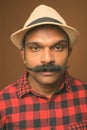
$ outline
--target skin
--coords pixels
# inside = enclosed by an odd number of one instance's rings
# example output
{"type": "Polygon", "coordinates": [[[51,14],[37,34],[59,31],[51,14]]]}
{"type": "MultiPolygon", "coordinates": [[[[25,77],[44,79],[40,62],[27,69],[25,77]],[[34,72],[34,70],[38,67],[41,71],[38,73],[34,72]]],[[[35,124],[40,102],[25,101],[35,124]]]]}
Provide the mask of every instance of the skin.
{"type": "MultiPolygon", "coordinates": [[[[62,67],[67,66],[68,59],[71,52],[71,48],[69,48],[69,44],[67,41],[67,37],[65,33],[61,30],[53,26],[42,26],[33,30],[28,33],[25,39],[25,49],[23,49],[21,50],[21,54],[26,65],[27,66],[32,68],[33,67],[38,66],[36,65],[41,65],[45,63],[53,63],[62,67]]],[[[59,89],[60,91],[60,87],[63,80],[64,73],[65,73],[64,71],[56,72],[33,72],[28,70],[29,72],[29,76],[28,81],[33,90],[40,94],[49,98],[59,89]]]]}

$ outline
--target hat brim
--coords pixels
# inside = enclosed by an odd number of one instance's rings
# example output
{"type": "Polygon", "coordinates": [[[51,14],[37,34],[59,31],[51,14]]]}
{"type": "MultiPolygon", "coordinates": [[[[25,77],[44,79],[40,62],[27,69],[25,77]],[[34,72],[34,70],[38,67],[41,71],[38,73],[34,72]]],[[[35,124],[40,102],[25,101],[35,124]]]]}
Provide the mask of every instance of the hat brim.
{"type": "Polygon", "coordinates": [[[48,22],[42,22],[44,23],[40,23],[28,26],[29,27],[23,28],[21,29],[11,35],[11,40],[15,46],[19,49],[22,49],[23,48],[23,44],[22,44],[24,36],[28,30],[29,30],[37,26],[44,25],[48,24],[53,25],[59,26],[61,28],[66,32],[69,37],[70,41],[71,47],[77,42],[79,36],[79,32],[74,28],[70,26],[66,25],[58,24],[60,23],[48,22]]]}

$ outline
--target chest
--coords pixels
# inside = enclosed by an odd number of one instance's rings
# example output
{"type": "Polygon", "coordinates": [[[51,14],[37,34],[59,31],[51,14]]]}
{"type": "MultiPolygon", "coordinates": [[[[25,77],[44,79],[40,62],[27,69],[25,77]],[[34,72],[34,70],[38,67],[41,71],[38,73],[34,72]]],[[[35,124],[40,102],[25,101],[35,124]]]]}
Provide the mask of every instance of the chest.
{"type": "Polygon", "coordinates": [[[86,97],[82,94],[72,93],[67,94],[58,95],[52,100],[46,100],[46,99],[34,96],[28,96],[27,98],[17,99],[13,100],[13,102],[7,102],[6,110],[4,111],[3,112],[3,120],[5,128],[4,130],[25,130],[61,130],[81,130],[83,129],[81,128],[86,128],[82,130],[84,130],[87,128],[87,97],[86,97]]]}

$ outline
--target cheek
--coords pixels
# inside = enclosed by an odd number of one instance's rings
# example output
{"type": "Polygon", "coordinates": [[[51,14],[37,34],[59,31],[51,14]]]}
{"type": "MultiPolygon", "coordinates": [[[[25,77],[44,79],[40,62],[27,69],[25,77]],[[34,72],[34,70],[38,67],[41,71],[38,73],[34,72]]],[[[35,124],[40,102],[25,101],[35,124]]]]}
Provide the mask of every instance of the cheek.
{"type": "Polygon", "coordinates": [[[61,53],[63,54],[58,54],[60,55],[56,56],[55,60],[56,64],[62,65],[66,65],[68,61],[69,56],[68,53],[61,53]]]}
{"type": "Polygon", "coordinates": [[[39,64],[39,58],[37,54],[33,54],[26,51],[25,56],[26,63],[31,66],[34,66],[39,64]]]}

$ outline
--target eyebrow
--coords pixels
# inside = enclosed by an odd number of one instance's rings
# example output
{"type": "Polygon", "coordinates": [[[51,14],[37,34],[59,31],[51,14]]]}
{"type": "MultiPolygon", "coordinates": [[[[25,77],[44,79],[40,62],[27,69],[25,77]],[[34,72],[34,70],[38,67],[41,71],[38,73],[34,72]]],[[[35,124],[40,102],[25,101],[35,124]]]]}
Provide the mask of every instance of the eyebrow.
{"type": "Polygon", "coordinates": [[[57,42],[53,45],[51,46],[54,47],[57,45],[62,45],[60,44],[64,45],[68,45],[68,41],[63,39],[64,40],[61,40],[57,42]]]}
{"type": "MultiPolygon", "coordinates": [[[[55,45],[51,45],[54,46],[58,44],[67,43],[68,43],[68,41],[64,39],[62,40],[57,41],[53,44],[55,45]]],[[[37,45],[41,46],[40,42],[36,42],[32,41],[33,42],[24,43],[27,45],[31,45],[29,46],[33,45],[37,45]]]]}
{"type": "Polygon", "coordinates": [[[64,39],[62,40],[60,40],[55,43],[56,44],[67,43],[68,43],[68,41],[64,39]]]}
{"type": "Polygon", "coordinates": [[[39,45],[39,42],[29,42],[24,44],[27,44],[25,46],[29,45],[30,46],[35,45],[39,45]]]}

